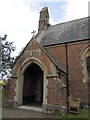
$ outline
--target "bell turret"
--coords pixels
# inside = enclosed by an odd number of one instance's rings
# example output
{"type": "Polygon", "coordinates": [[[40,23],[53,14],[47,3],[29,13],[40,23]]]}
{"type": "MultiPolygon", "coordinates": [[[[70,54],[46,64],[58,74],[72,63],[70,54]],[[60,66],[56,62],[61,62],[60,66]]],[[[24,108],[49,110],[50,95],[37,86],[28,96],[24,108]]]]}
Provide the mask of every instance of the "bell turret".
{"type": "Polygon", "coordinates": [[[48,7],[43,7],[45,8],[42,8],[40,12],[39,25],[38,32],[40,32],[44,30],[46,26],[47,27],[49,24],[49,16],[48,7]]]}

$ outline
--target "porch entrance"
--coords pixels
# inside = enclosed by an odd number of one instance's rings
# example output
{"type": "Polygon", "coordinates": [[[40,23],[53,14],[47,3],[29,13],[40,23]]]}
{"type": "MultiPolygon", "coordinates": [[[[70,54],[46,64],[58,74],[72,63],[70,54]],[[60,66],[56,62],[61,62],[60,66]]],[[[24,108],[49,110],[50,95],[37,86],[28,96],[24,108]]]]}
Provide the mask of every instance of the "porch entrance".
{"type": "Polygon", "coordinates": [[[40,67],[40,66],[35,63],[32,63],[26,70],[24,73],[24,81],[23,85],[24,83],[23,87],[24,85],[23,90],[23,105],[34,106],[38,107],[42,106],[43,100],[43,71],[40,67]]]}

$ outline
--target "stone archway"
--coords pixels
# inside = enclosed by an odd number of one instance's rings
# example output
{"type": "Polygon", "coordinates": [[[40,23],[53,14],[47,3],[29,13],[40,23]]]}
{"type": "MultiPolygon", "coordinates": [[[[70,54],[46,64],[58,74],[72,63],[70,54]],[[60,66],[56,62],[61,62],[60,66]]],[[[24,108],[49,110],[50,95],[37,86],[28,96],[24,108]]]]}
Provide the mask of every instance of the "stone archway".
{"type": "Polygon", "coordinates": [[[43,100],[43,71],[40,67],[40,66],[35,63],[31,63],[26,69],[24,73],[24,77],[23,88],[23,104],[25,105],[36,106],[39,105],[37,106],[42,106],[43,100]]]}
{"type": "Polygon", "coordinates": [[[46,99],[47,93],[47,86],[48,82],[46,77],[47,75],[47,69],[45,65],[38,59],[34,57],[33,57],[31,58],[30,58],[23,62],[20,67],[18,71],[18,75],[16,76],[18,76],[15,85],[16,83],[15,91],[14,102],[15,100],[16,104],[20,106],[24,104],[23,101],[23,96],[24,98],[23,94],[24,90],[23,92],[24,85],[24,81],[25,71],[28,71],[31,67],[32,65],[33,67],[33,64],[39,67],[43,72],[43,102],[42,100],[43,104],[42,102],[42,108],[44,104],[45,106],[47,103],[47,97],[46,99]]]}

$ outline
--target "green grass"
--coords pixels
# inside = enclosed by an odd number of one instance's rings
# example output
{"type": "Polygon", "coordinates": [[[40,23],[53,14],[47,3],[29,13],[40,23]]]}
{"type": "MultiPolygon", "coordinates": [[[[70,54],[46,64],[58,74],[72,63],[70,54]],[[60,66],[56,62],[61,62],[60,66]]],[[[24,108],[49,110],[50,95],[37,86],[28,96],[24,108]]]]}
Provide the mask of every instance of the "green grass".
{"type": "Polygon", "coordinates": [[[85,109],[81,109],[79,114],[71,114],[71,113],[64,116],[63,118],[90,118],[90,108],[88,109],[89,108],[85,109]]]}
{"type": "Polygon", "coordinates": [[[0,90],[0,101],[2,98],[2,90],[0,90]]]}
{"type": "Polygon", "coordinates": [[[0,108],[2,105],[2,90],[0,90],[0,108]]]}
{"type": "Polygon", "coordinates": [[[83,118],[87,120],[89,117],[90,119],[90,108],[82,108],[84,109],[80,109],[80,113],[79,114],[75,113],[72,113],[68,114],[70,113],[66,114],[62,114],[62,112],[58,111],[57,111],[55,115],[58,117],[56,118],[61,118],[61,120],[68,120],[72,119],[73,117],[73,120],[75,119],[76,120],[76,118],[81,119],[83,118]],[[69,118],[70,118],[71,119],[69,119],[69,118]]]}
{"type": "Polygon", "coordinates": [[[0,90],[0,108],[2,105],[2,101],[5,91],[6,90],[0,90]]]}

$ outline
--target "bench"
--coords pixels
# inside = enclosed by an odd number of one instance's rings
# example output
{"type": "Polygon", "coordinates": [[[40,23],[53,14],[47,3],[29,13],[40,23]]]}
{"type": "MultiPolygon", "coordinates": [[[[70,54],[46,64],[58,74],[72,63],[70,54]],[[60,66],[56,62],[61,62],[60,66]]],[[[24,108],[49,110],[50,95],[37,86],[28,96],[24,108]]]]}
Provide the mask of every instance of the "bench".
{"type": "Polygon", "coordinates": [[[69,113],[79,113],[80,111],[80,100],[81,99],[77,98],[76,99],[72,97],[72,95],[68,97],[68,101],[69,113]]]}

